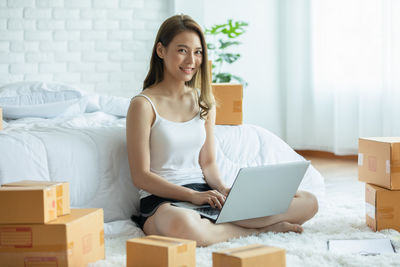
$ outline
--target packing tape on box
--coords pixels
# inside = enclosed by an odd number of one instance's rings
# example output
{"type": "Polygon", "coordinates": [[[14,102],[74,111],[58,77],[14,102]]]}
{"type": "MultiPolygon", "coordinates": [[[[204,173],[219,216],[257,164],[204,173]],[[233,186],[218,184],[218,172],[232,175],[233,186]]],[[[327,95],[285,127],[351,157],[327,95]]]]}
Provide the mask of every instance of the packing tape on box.
{"type": "MultiPolygon", "coordinates": [[[[57,213],[57,205],[56,200],[52,200],[54,201],[47,202],[49,203],[49,207],[48,214],[49,218],[56,218],[57,216],[56,211],[57,213]]],[[[55,191],[49,189],[45,189],[46,191],[47,198],[51,198],[50,199],[55,197],[55,191]]]]}
{"type": "Polygon", "coordinates": [[[376,211],[375,206],[367,202],[365,204],[366,212],[367,216],[368,216],[374,220],[375,220],[375,213],[376,211]]]}
{"type": "Polygon", "coordinates": [[[100,238],[99,236],[100,240],[99,238],[100,242],[100,246],[104,245],[104,230],[103,228],[100,232],[100,238]]]}
{"type": "Polygon", "coordinates": [[[245,252],[258,249],[262,248],[266,248],[266,246],[262,245],[258,245],[258,246],[242,248],[238,248],[230,251],[225,252],[221,252],[227,255],[237,254],[238,253],[245,252]]]}
{"type": "Polygon", "coordinates": [[[56,188],[56,197],[58,198],[63,196],[63,185],[61,184],[59,185],[57,185],[56,188]]]}
{"type": "Polygon", "coordinates": [[[63,196],[64,192],[63,188],[63,184],[57,184],[55,185],[56,189],[56,199],[57,213],[58,215],[63,214],[64,214],[63,205],[64,207],[63,196]]]}
{"type": "Polygon", "coordinates": [[[56,211],[52,210],[49,210],[48,214],[49,212],[49,218],[55,218],[53,219],[57,218],[56,211]]]}
{"type": "Polygon", "coordinates": [[[372,172],[376,172],[377,170],[377,158],[374,156],[369,156],[367,157],[368,161],[367,160],[368,164],[368,170],[372,172]]]}
{"type": "Polygon", "coordinates": [[[173,240],[169,240],[153,236],[146,236],[145,239],[148,239],[163,242],[171,244],[174,244],[178,246],[177,248],[177,252],[180,253],[182,253],[187,252],[188,248],[187,244],[182,243],[181,241],[173,240]]]}
{"type": "Polygon", "coordinates": [[[167,243],[172,244],[180,245],[183,244],[181,241],[174,240],[170,240],[157,237],[153,236],[147,236],[142,238],[147,239],[158,241],[167,243]]]}
{"type": "Polygon", "coordinates": [[[81,245],[82,253],[83,255],[88,253],[92,251],[93,247],[93,238],[91,233],[85,235],[81,238],[82,246],[81,245]]]}
{"type": "Polygon", "coordinates": [[[58,198],[57,201],[57,214],[63,214],[63,200],[62,198],[58,198]]]}
{"type": "Polygon", "coordinates": [[[359,166],[363,166],[363,160],[364,156],[363,158],[363,153],[358,153],[358,164],[359,166]]]}
{"type": "Polygon", "coordinates": [[[44,189],[46,192],[47,197],[51,198],[53,195],[53,191],[51,189],[47,188],[44,189]]]}
{"type": "Polygon", "coordinates": [[[386,160],[386,173],[390,174],[391,170],[391,167],[390,160],[386,160]]]}

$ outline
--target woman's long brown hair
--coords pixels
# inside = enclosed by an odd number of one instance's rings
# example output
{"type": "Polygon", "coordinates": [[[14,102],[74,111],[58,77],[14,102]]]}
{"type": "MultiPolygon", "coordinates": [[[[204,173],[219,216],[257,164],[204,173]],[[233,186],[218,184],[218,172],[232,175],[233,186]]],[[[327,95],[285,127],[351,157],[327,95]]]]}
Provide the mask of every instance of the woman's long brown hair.
{"type": "Polygon", "coordinates": [[[165,20],[158,31],[154,44],[150,64],[150,68],[143,84],[143,90],[162,81],[164,76],[163,60],[157,55],[156,51],[158,42],[160,42],[165,47],[167,47],[174,37],[180,33],[186,31],[196,32],[200,39],[202,47],[202,63],[199,71],[197,71],[190,81],[185,82],[185,85],[194,89],[199,86],[201,91],[200,96],[198,99],[198,103],[201,109],[200,116],[205,119],[209,111],[215,103],[214,96],[213,96],[210,82],[208,60],[207,46],[203,32],[201,28],[190,16],[184,15],[176,15],[165,20]]]}

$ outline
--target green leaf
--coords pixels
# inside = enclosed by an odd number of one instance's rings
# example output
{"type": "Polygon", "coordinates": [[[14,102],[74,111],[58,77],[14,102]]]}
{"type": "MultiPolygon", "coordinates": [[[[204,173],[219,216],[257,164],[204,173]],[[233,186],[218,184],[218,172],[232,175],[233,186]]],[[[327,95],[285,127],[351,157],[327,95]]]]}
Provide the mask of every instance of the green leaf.
{"type": "Polygon", "coordinates": [[[228,25],[226,24],[220,24],[218,25],[214,25],[211,29],[207,29],[206,27],[205,34],[207,34],[216,35],[220,33],[221,33],[221,31],[228,25]]]}
{"type": "Polygon", "coordinates": [[[248,24],[247,23],[238,21],[239,22],[232,23],[232,19],[229,19],[228,22],[227,26],[224,28],[223,28],[221,32],[225,34],[230,38],[236,38],[242,34],[246,32],[245,31],[244,27],[248,26],[248,24]]]}
{"type": "Polygon", "coordinates": [[[216,46],[215,45],[211,43],[207,43],[207,49],[210,50],[215,50],[216,48],[216,46]]]}
{"type": "Polygon", "coordinates": [[[221,83],[227,83],[231,81],[231,79],[232,75],[229,73],[218,73],[215,77],[216,82],[221,83]]]}
{"type": "Polygon", "coordinates": [[[233,45],[237,45],[241,44],[240,42],[236,41],[227,41],[219,40],[220,44],[219,49],[224,49],[233,45]]]}
{"type": "MultiPolygon", "coordinates": [[[[218,54],[218,55],[222,61],[226,62],[230,64],[234,63],[236,61],[240,58],[241,55],[239,54],[225,53],[222,53],[218,54]]],[[[216,61],[218,61],[217,59],[216,61]]]]}

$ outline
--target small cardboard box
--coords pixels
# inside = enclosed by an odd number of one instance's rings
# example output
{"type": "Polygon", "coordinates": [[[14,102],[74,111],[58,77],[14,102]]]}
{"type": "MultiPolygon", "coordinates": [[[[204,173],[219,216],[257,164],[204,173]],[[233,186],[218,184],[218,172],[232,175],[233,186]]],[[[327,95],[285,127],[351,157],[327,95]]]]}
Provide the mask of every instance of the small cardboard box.
{"type": "Polygon", "coordinates": [[[359,138],[358,171],[358,179],[364,182],[374,184],[392,190],[400,190],[400,137],[373,137],[369,138],[359,138]]]}
{"type": "Polygon", "coordinates": [[[56,187],[49,187],[43,186],[41,187],[0,187],[0,224],[35,223],[45,223],[57,219],[56,196],[56,187]]]}
{"type": "Polygon", "coordinates": [[[69,183],[67,182],[60,182],[44,181],[25,180],[21,181],[4,184],[3,183],[2,187],[22,187],[51,186],[55,186],[56,188],[56,198],[57,212],[57,216],[59,216],[66,215],[70,213],[70,200],[69,183]]]}
{"type": "Polygon", "coordinates": [[[394,191],[370,184],[366,184],[365,192],[366,210],[366,223],[372,230],[377,231],[384,229],[394,229],[400,232],[400,191],[398,190],[394,191]]]}
{"type": "Polygon", "coordinates": [[[64,267],[68,266],[75,267],[85,266],[89,263],[104,259],[104,240],[103,209],[72,209],[70,215],[60,217],[56,220],[46,224],[0,225],[0,261],[2,266],[14,267],[27,266],[51,266],[64,267]]]}
{"type": "Polygon", "coordinates": [[[196,267],[196,261],[195,253],[196,249],[196,242],[191,240],[180,239],[154,235],[149,235],[149,236],[127,240],[126,246],[127,254],[127,267],[145,267],[149,266],[160,267],[196,267]]]}
{"type": "Polygon", "coordinates": [[[257,244],[250,245],[236,248],[231,248],[218,251],[212,253],[213,267],[243,267],[266,266],[282,267],[286,266],[286,253],[285,249],[274,247],[257,244]]]}
{"type": "Polygon", "coordinates": [[[216,112],[216,125],[239,125],[243,123],[242,103],[243,95],[243,86],[240,84],[216,83],[212,83],[213,93],[215,97],[217,103],[216,112]]]}
{"type": "Polygon", "coordinates": [[[0,130],[3,130],[3,119],[2,112],[2,108],[0,108],[0,130]]]}

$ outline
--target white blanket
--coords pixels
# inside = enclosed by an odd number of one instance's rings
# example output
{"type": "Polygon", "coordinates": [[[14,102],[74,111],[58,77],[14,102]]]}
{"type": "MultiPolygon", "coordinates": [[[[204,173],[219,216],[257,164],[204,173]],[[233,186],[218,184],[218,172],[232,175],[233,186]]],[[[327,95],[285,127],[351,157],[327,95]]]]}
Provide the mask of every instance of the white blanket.
{"type": "MultiPolygon", "coordinates": [[[[129,219],[132,214],[138,214],[138,191],[131,181],[127,156],[125,132],[125,119],[101,112],[87,113],[76,116],[50,119],[30,118],[15,120],[10,120],[4,130],[0,132],[0,184],[26,179],[53,181],[66,181],[70,182],[71,202],[72,207],[95,207],[104,208],[105,222],[129,219]]],[[[239,126],[215,126],[217,162],[223,177],[227,184],[231,185],[240,167],[304,160],[284,142],[279,138],[263,128],[251,125],[239,126]]],[[[322,176],[311,166],[306,173],[300,188],[315,193],[320,199],[324,192],[324,185],[322,176]]]]}

